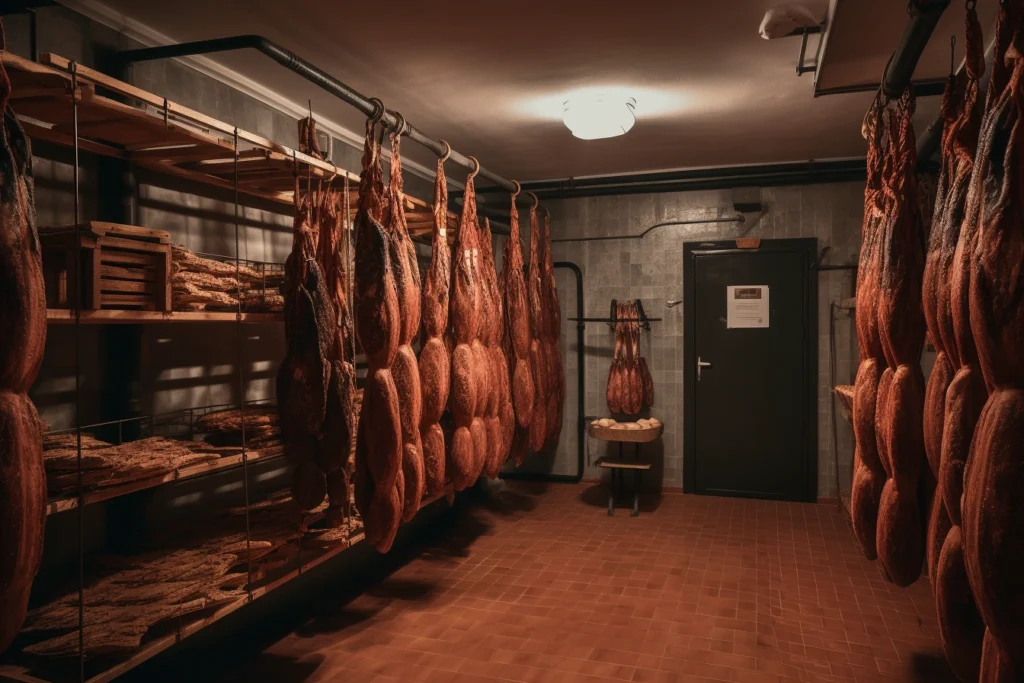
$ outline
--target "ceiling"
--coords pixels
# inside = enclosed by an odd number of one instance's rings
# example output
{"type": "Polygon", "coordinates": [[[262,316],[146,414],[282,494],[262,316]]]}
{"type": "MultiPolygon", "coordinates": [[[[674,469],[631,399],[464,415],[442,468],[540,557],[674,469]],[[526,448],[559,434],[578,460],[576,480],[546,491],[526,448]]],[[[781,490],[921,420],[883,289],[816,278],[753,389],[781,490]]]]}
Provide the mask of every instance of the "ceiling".
{"type": "MultiPolygon", "coordinates": [[[[765,41],[757,34],[762,15],[778,0],[733,0],[713,3],[591,0],[492,2],[445,2],[327,3],[314,0],[174,0],[102,0],[118,20],[138,22],[177,42],[250,33],[261,34],[304,57],[366,95],[379,97],[429,135],[446,139],[459,151],[477,156],[491,171],[522,181],[668,169],[857,157],[865,153],[859,126],[872,95],[868,93],[813,98],[812,75],[795,75],[799,38],[765,41]],[[571,93],[596,89],[635,97],[638,123],[625,137],[585,142],[573,137],[561,122],[561,104],[571,93]]],[[[362,115],[255,51],[215,54],[212,59],[296,103],[312,99],[315,114],[352,131],[362,131],[362,115]]],[[[875,26],[893,26],[875,35],[870,58],[847,66],[836,78],[869,80],[879,72],[906,22],[906,3],[892,0],[832,0],[863,6],[855,13],[875,26]]],[[[853,42],[829,44],[838,71],[845,53],[848,63],[858,51],[853,42]]],[[[925,101],[917,108],[921,129],[934,118],[938,102],[925,101]]],[[[406,154],[432,168],[430,156],[407,145],[406,154]]]]}

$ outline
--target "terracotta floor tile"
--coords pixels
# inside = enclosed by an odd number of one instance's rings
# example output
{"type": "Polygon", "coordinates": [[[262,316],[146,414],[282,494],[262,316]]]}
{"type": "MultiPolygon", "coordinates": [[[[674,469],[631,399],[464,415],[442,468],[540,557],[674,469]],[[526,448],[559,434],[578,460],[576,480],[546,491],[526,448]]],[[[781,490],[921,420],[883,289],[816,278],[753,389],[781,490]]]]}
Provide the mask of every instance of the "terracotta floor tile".
{"type": "MultiPolygon", "coordinates": [[[[234,681],[261,680],[277,660],[321,663],[307,681],[441,682],[608,683],[615,680],[648,683],[909,683],[923,680],[914,668],[924,661],[941,669],[941,650],[930,590],[923,580],[905,590],[885,583],[876,564],[863,559],[844,516],[831,506],[663,494],[653,511],[632,519],[621,510],[613,519],[588,500],[606,500],[587,485],[523,485],[510,485],[484,503],[465,505],[451,524],[387,578],[338,608],[343,626],[302,637],[303,628],[267,647],[234,681]],[[409,584],[430,588],[409,598],[409,584]]],[[[930,683],[953,683],[952,675],[928,671],[930,683]]]]}

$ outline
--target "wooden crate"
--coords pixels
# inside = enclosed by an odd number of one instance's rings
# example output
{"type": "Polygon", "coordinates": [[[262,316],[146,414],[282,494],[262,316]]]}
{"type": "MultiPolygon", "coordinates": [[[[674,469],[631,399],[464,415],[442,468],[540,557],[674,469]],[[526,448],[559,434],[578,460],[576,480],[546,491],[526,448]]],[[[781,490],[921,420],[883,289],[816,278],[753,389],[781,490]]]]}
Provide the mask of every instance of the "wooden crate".
{"type": "Polygon", "coordinates": [[[86,310],[115,309],[158,311],[171,311],[171,294],[170,279],[171,257],[169,234],[165,231],[106,222],[92,221],[77,226],[40,227],[48,308],[72,308],[75,300],[74,282],[81,282],[81,309],[86,310]],[[76,276],[75,251],[77,233],[80,247],[80,277],[76,276]]]}

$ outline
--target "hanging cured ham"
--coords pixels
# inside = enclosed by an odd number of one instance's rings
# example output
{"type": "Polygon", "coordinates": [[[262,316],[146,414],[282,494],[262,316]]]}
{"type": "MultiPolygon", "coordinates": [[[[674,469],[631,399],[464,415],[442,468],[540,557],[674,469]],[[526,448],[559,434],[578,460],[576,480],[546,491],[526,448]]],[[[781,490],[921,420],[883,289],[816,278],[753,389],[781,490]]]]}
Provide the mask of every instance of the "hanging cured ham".
{"type": "Polygon", "coordinates": [[[565,381],[560,347],[561,315],[552,255],[549,213],[545,210],[542,239],[543,267],[541,285],[542,311],[545,321],[542,327],[544,335],[544,354],[548,379],[547,394],[547,411],[545,419],[546,434],[543,447],[546,451],[553,451],[557,446],[561,432],[565,394],[565,381]]]}
{"type": "Polygon", "coordinates": [[[390,236],[381,223],[383,198],[379,147],[374,140],[374,121],[367,122],[359,190],[359,203],[354,225],[356,236],[356,255],[354,265],[356,331],[368,365],[361,412],[357,431],[354,478],[355,501],[363,520],[366,537],[381,553],[390,549],[401,520],[405,490],[403,471],[403,448],[399,396],[390,368],[398,353],[402,323],[396,279],[391,257],[390,236]]]}
{"type": "Polygon", "coordinates": [[[614,324],[616,344],[606,390],[606,401],[611,412],[635,415],[653,404],[653,380],[646,362],[639,352],[640,322],[639,307],[636,301],[626,304],[613,304],[614,324]]]}
{"type": "Polygon", "coordinates": [[[434,498],[442,493],[446,482],[446,442],[440,421],[449,397],[451,358],[444,340],[449,318],[449,294],[451,279],[451,252],[447,237],[447,188],[443,158],[437,161],[433,214],[432,253],[422,290],[422,320],[424,341],[420,352],[419,363],[422,403],[420,430],[424,467],[424,493],[434,498]]]}
{"type": "MultiPolygon", "coordinates": [[[[0,147],[0,331],[0,506],[0,652],[4,651],[19,632],[25,617],[32,584],[42,559],[47,495],[42,452],[42,426],[34,405],[27,394],[39,371],[46,339],[46,309],[40,245],[36,225],[30,142],[8,104],[11,93],[11,83],[5,69],[0,65],[0,109],[3,113],[0,147]]],[[[3,27],[0,23],[0,49],[4,48],[3,27]]]]}
{"type": "Polygon", "coordinates": [[[867,174],[857,286],[856,326],[860,360],[855,382],[853,421],[855,441],[854,470],[851,494],[851,516],[854,533],[866,557],[873,560],[877,557],[876,543],[878,504],[887,474],[882,465],[878,445],[880,437],[876,432],[876,411],[881,379],[885,365],[875,312],[879,293],[881,228],[886,216],[887,197],[882,188],[892,167],[888,152],[883,145],[888,120],[880,103],[875,102],[865,119],[864,132],[868,142],[867,161],[867,174]]]}
{"type": "Polygon", "coordinates": [[[421,503],[425,484],[422,445],[420,435],[422,400],[418,362],[411,345],[419,330],[421,298],[421,280],[414,246],[408,232],[405,213],[400,144],[404,120],[390,136],[391,148],[390,179],[388,190],[388,204],[390,208],[387,224],[389,255],[395,276],[400,318],[399,346],[391,370],[398,394],[401,422],[402,448],[402,467],[404,486],[402,519],[408,521],[415,515],[421,503]]]}
{"type": "Polygon", "coordinates": [[[535,391],[535,407],[532,421],[529,428],[528,446],[531,450],[538,452],[542,450],[549,434],[548,417],[549,419],[548,402],[552,386],[552,378],[548,371],[547,362],[548,319],[544,314],[543,284],[544,276],[544,267],[542,259],[542,237],[538,220],[536,206],[532,206],[530,212],[529,264],[526,279],[527,294],[530,312],[530,322],[533,335],[530,347],[529,363],[533,373],[533,380],[535,391]]]}
{"type": "Polygon", "coordinates": [[[878,241],[879,277],[876,304],[878,334],[885,363],[876,402],[876,433],[882,465],[888,475],[879,498],[876,547],[886,577],[896,585],[907,586],[917,579],[923,566],[925,538],[923,517],[918,500],[918,487],[925,459],[922,419],[924,404],[924,381],[919,361],[924,346],[925,326],[921,305],[924,258],[922,227],[918,200],[916,143],[911,119],[914,111],[914,97],[908,92],[902,97],[890,123],[890,173],[883,187],[888,202],[878,241]]]}
{"type": "MultiPolygon", "coordinates": [[[[942,113],[944,120],[941,173],[925,268],[922,302],[927,326],[936,350],[936,360],[928,380],[925,398],[924,425],[926,456],[937,483],[928,530],[927,561],[934,592],[943,650],[953,670],[961,681],[977,681],[980,668],[984,626],[972,594],[963,556],[961,500],[964,470],[972,434],[987,393],[970,349],[960,349],[953,320],[952,275],[956,253],[966,218],[981,116],[978,105],[979,80],[984,69],[984,46],[976,11],[970,6],[966,20],[966,81],[960,86],[951,78],[943,98],[942,113]]],[[[968,339],[971,331],[965,330],[959,338],[968,339]]]]}
{"type": "Polygon", "coordinates": [[[488,453],[484,474],[490,478],[496,478],[509,455],[515,426],[515,418],[511,394],[508,366],[502,344],[505,333],[505,316],[493,254],[492,239],[489,222],[485,219],[480,244],[484,297],[489,301],[487,326],[480,333],[489,370],[490,394],[484,417],[487,431],[488,453]]]}
{"type": "MultiPolygon", "coordinates": [[[[997,48],[1007,45],[1004,57],[993,70],[976,153],[974,185],[970,188],[979,205],[973,230],[961,239],[973,239],[973,249],[956,252],[963,259],[954,294],[962,292],[967,283],[968,307],[966,311],[978,367],[989,393],[976,425],[965,470],[962,516],[963,551],[969,582],[987,630],[983,648],[982,677],[1000,670],[1003,680],[1019,680],[1024,669],[1024,541],[1024,508],[1020,493],[1024,484],[1024,235],[1024,200],[1021,190],[1024,177],[1024,61],[1020,23],[1024,15],[1021,0],[1013,0],[1003,4],[997,29],[997,48]],[[1012,32],[1012,40],[1007,41],[1003,31],[1012,32]]],[[[954,323],[964,323],[964,309],[954,309],[954,323]]],[[[967,336],[965,328],[957,334],[967,336]]]]}
{"type": "MultiPolygon", "coordinates": [[[[449,334],[452,347],[449,404],[454,423],[449,459],[450,477],[457,492],[475,483],[482,468],[482,460],[477,460],[478,440],[473,439],[474,422],[478,413],[478,403],[485,403],[484,397],[478,396],[480,381],[478,377],[486,372],[486,366],[481,365],[472,345],[477,339],[481,316],[481,294],[476,265],[478,244],[475,190],[473,179],[473,173],[467,179],[459,228],[452,251],[452,276],[450,292],[449,334]]],[[[476,430],[479,434],[482,423],[481,419],[476,430]]],[[[484,444],[481,458],[487,452],[484,444]]]]}
{"type": "Polygon", "coordinates": [[[518,211],[516,205],[516,193],[512,196],[510,214],[510,233],[505,245],[503,255],[503,269],[501,275],[501,298],[504,302],[504,348],[511,385],[511,395],[515,421],[511,450],[517,465],[522,463],[528,445],[529,429],[534,413],[535,390],[530,361],[530,352],[532,339],[526,282],[524,274],[518,211]]]}

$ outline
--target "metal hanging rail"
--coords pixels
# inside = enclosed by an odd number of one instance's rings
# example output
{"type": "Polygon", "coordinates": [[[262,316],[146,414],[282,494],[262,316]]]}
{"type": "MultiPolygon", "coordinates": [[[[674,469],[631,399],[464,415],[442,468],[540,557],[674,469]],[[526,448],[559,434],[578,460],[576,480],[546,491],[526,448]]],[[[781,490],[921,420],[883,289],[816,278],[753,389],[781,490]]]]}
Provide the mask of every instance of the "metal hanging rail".
{"type": "MultiPolygon", "coordinates": [[[[110,56],[111,62],[122,66],[135,62],[244,49],[255,49],[276,61],[280,64],[359,110],[368,117],[377,111],[374,101],[345,84],[323,70],[263,36],[250,34],[146,48],[119,51],[110,56]]],[[[430,137],[406,122],[403,134],[441,157],[450,150],[450,160],[466,168],[474,168],[479,165],[470,157],[453,150],[444,142],[430,137]]],[[[480,166],[478,175],[511,193],[517,189],[514,183],[480,166]]],[[[400,116],[393,111],[385,109],[382,122],[393,129],[399,124],[400,116]]]]}

